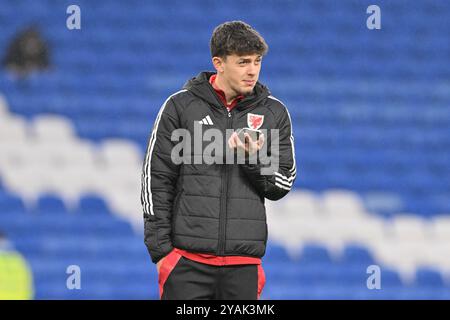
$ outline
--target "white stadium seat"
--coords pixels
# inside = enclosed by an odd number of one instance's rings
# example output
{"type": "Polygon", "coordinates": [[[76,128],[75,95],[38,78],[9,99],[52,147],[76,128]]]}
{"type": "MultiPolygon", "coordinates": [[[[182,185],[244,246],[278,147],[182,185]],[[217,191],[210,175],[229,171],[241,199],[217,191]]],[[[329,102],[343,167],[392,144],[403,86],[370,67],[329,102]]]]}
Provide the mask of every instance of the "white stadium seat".
{"type": "Polygon", "coordinates": [[[403,281],[407,283],[413,282],[415,278],[415,272],[418,267],[422,266],[426,266],[429,260],[426,255],[429,248],[426,243],[401,243],[394,240],[387,240],[378,242],[372,244],[372,251],[377,262],[384,266],[386,266],[398,270],[403,281]]]}
{"type": "Polygon", "coordinates": [[[27,131],[27,122],[21,118],[17,117],[8,116],[0,118],[0,143],[15,143],[27,140],[28,136],[27,131]]]}
{"type": "Polygon", "coordinates": [[[0,142],[0,170],[2,167],[6,169],[5,170],[11,166],[14,167],[19,165],[23,165],[27,162],[28,152],[30,144],[25,141],[18,141],[14,143],[10,142],[11,141],[5,142],[0,142]]]}
{"type": "Polygon", "coordinates": [[[49,115],[42,115],[33,119],[32,123],[31,132],[34,138],[40,141],[53,141],[57,142],[69,140],[73,140],[75,131],[73,126],[71,122],[67,119],[63,117],[59,116],[49,115]]]}
{"type": "Polygon", "coordinates": [[[350,191],[342,190],[331,190],[324,193],[321,198],[321,203],[325,212],[330,215],[336,215],[340,217],[344,217],[355,218],[360,217],[365,211],[363,203],[360,197],[356,194],[350,191]]]}
{"type": "Polygon", "coordinates": [[[300,191],[292,192],[287,195],[284,201],[280,201],[284,206],[279,209],[287,210],[293,213],[298,214],[299,218],[303,219],[314,218],[321,214],[320,209],[318,198],[314,193],[302,190],[300,191]]]}
{"type": "Polygon", "coordinates": [[[7,171],[2,171],[2,177],[3,183],[7,188],[10,192],[15,193],[19,195],[24,199],[26,203],[34,203],[41,193],[46,193],[47,190],[46,185],[47,181],[43,172],[32,167],[26,166],[24,167],[18,166],[14,167],[10,167],[7,171]]]}
{"type": "Polygon", "coordinates": [[[100,157],[104,161],[109,165],[117,166],[129,164],[135,165],[136,164],[142,166],[143,159],[143,155],[141,151],[136,144],[129,141],[118,139],[111,139],[102,143],[99,150],[100,157]]]}
{"type": "MultiPolygon", "coordinates": [[[[434,240],[439,241],[446,242],[450,243],[450,214],[439,216],[431,220],[431,233],[434,240]]],[[[450,253],[449,251],[449,255],[450,257],[450,253]]]]}
{"type": "Polygon", "coordinates": [[[72,167],[67,167],[58,171],[51,171],[49,177],[49,183],[53,192],[58,194],[69,203],[71,207],[76,203],[82,194],[94,192],[98,189],[95,188],[98,179],[97,170],[92,166],[70,166],[72,167]]]}
{"type": "Polygon", "coordinates": [[[139,227],[143,225],[143,212],[140,199],[140,193],[123,193],[118,195],[114,196],[109,195],[105,197],[110,205],[113,212],[120,215],[125,219],[131,222],[134,226],[139,227]]]}
{"type": "Polygon", "coordinates": [[[334,239],[344,242],[344,243],[355,242],[370,246],[370,243],[381,241],[386,237],[385,224],[382,220],[372,215],[367,214],[362,218],[345,218],[335,217],[327,218],[329,225],[328,234],[324,236],[331,241],[334,239]]]}
{"type": "Polygon", "coordinates": [[[415,216],[411,214],[398,214],[392,219],[388,225],[388,235],[394,239],[399,242],[425,242],[431,235],[431,227],[429,223],[425,220],[419,217],[415,216]]]}

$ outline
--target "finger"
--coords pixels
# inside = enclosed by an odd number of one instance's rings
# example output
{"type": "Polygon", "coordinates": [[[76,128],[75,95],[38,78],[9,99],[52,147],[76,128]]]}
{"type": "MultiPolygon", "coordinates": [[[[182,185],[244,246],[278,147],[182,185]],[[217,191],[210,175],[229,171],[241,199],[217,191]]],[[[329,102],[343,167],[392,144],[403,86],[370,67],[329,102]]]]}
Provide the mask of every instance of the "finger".
{"type": "Polygon", "coordinates": [[[244,133],[244,139],[243,143],[245,147],[245,148],[249,148],[248,147],[249,142],[247,133],[244,133]]]}
{"type": "Polygon", "coordinates": [[[239,136],[235,131],[233,134],[233,140],[237,146],[237,141],[240,141],[239,136]]]}
{"type": "Polygon", "coordinates": [[[236,136],[235,142],[237,146],[237,147],[244,148],[245,148],[244,144],[243,143],[239,138],[240,137],[236,136]]]}
{"type": "Polygon", "coordinates": [[[264,134],[261,133],[261,134],[258,140],[258,145],[261,146],[264,144],[265,140],[264,134]]]}
{"type": "Polygon", "coordinates": [[[230,137],[227,142],[230,149],[231,148],[232,149],[233,148],[231,140],[232,140],[231,137],[230,137]]]}
{"type": "Polygon", "coordinates": [[[236,147],[235,140],[234,141],[234,136],[232,135],[228,141],[229,144],[232,149],[236,147]]]}
{"type": "Polygon", "coordinates": [[[255,143],[252,139],[250,135],[247,133],[245,133],[245,144],[247,149],[252,148],[254,148],[255,144],[255,143]]]}
{"type": "Polygon", "coordinates": [[[238,134],[236,133],[238,132],[234,132],[233,134],[234,138],[234,140],[237,144],[237,141],[241,141],[238,134]]]}
{"type": "Polygon", "coordinates": [[[251,136],[249,134],[248,138],[249,136],[249,142],[252,148],[257,148],[258,146],[258,144],[259,140],[253,140],[251,136]]]}
{"type": "Polygon", "coordinates": [[[244,135],[246,139],[249,143],[253,143],[254,142],[250,135],[247,133],[244,134],[244,135]]]}

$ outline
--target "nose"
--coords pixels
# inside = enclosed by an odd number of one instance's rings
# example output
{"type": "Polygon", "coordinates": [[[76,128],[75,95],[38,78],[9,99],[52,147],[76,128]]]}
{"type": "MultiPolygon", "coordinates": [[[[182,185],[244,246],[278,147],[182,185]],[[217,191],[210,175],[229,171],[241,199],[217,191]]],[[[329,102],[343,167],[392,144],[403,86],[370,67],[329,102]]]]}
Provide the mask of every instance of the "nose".
{"type": "Polygon", "coordinates": [[[247,75],[252,77],[256,75],[258,66],[256,66],[253,64],[249,64],[249,66],[247,70],[247,75]]]}

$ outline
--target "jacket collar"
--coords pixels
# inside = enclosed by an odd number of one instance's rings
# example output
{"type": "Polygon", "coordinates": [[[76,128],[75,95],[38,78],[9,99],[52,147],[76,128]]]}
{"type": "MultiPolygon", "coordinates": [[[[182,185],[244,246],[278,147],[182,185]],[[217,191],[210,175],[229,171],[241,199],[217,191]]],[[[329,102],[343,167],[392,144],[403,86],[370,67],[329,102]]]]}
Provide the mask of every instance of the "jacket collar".
{"type": "MultiPolygon", "coordinates": [[[[195,77],[187,81],[183,88],[188,90],[211,105],[215,107],[220,109],[224,109],[224,105],[217,95],[214,89],[210,84],[209,79],[216,72],[204,71],[201,72],[195,77]]],[[[253,105],[266,98],[270,95],[269,89],[258,81],[255,86],[252,93],[246,96],[240,101],[237,104],[235,108],[239,111],[244,109],[249,106],[253,105]]]]}

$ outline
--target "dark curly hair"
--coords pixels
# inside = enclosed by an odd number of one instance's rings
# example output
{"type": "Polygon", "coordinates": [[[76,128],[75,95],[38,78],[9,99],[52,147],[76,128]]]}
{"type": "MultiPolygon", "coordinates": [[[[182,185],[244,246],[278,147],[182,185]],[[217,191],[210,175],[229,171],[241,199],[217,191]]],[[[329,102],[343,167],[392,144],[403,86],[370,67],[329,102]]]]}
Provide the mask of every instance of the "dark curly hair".
{"type": "Polygon", "coordinates": [[[213,32],[210,42],[211,57],[217,57],[226,58],[226,56],[234,54],[239,55],[256,54],[265,55],[268,51],[268,46],[262,36],[247,23],[240,21],[233,21],[229,22],[226,22],[216,27],[213,32]]]}

